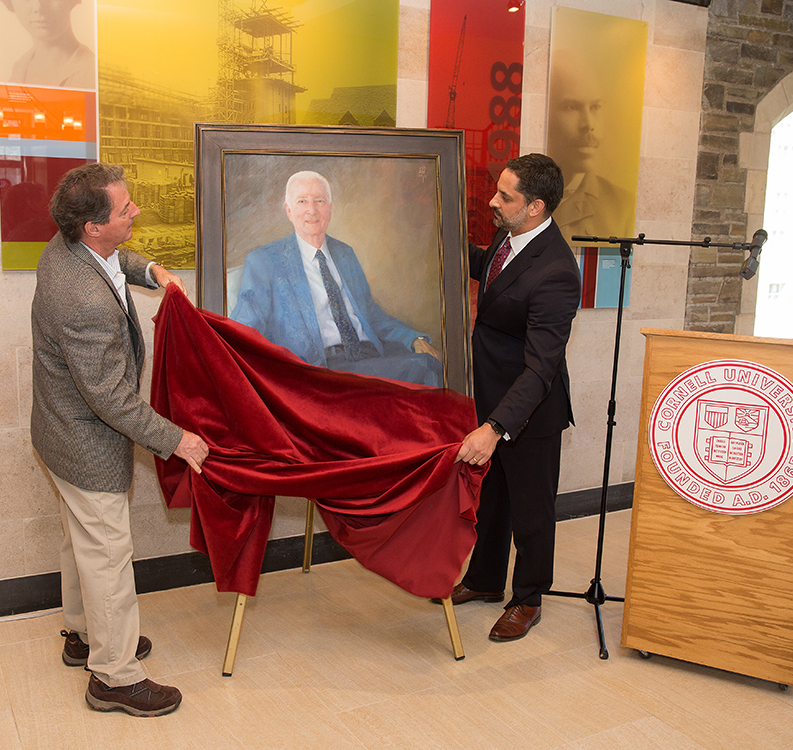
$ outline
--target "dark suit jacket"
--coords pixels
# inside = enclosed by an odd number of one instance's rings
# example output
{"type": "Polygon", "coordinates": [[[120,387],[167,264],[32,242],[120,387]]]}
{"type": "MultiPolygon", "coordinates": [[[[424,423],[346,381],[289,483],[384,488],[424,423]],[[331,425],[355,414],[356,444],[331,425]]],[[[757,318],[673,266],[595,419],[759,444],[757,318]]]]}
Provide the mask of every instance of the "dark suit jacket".
{"type": "Polygon", "coordinates": [[[514,440],[522,433],[535,437],[543,437],[562,430],[573,421],[565,356],[566,346],[580,299],[580,273],[575,258],[554,221],[551,225],[527,245],[496,278],[485,293],[484,282],[488,264],[506,235],[505,230],[499,230],[487,251],[469,243],[470,276],[480,281],[477,315],[473,335],[474,394],[479,422],[491,417],[501,424],[514,440]]]}
{"type": "MultiPolygon", "coordinates": [[[[76,486],[93,491],[122,492],[128,489],[132,479],[134,442],[167,459],[181,440],[183,430],[155,412],[138,392],[145,351],[142,330],[127,286],[128,313],[105,271],[83,245],[66,243],[59,232],[47,245],[37,267],[37,284],[32,306],[33,357],[31,439],[46,466],[58,476],[76,486]]],[[[129,283],[145,286],[146,259],[122,247],[118,258],[129,283]]]]}

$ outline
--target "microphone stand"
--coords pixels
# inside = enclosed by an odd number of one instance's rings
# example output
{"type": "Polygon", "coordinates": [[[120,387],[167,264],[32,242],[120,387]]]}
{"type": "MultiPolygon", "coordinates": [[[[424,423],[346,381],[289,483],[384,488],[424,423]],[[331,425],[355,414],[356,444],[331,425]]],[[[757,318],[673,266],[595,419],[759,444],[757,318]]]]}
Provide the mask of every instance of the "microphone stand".
{"type": "Polygon", "coordinates": [[[620,245],[621,267],[610,397],[608,405],[606,438],[596,559],[594,575],[586,592],[548,591],[548,595],[583,599],[594,606],[600,647],[599,655],[601,659],[609,659],[609,654],[605,642],[600,606],[607,601],[624,602],[624,597],[607,596],[601,581],[602,560],[607,507],[609,474],[616,409],[616,391],[624,301],[624,293],[627,271],[630,267],[630,261],[633,245],[643,245],[647,244],[731,248],[735,250],[751,250],[753,246],[749,243],[712,243],[709,236],[698,242],[690,241],[658,240],[646,239],[643,233],[633,238],[627,238],[588,236],[572,236],[572,240],[578,242],[620,245]]]}

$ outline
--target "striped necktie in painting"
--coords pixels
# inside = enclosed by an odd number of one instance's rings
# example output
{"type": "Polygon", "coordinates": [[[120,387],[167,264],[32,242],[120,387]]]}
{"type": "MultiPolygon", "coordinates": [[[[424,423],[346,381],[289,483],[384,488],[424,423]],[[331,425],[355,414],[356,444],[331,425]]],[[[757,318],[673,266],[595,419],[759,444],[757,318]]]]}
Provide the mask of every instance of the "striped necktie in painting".
{"type": "Polygon", "coordinates": [[[485,291],[502,270],[504,263],[512,248],[509,237],[508,236],[495,255],[491,264],[485,287],[485,291]]]}
{"type": "Polygon", "coordinates": [[[344,348],[348,361],[359,361],[362,357],[360,342],[346,309],[341,292],[329,269],[326,259],[322,250],[318,249],[314,257],[318,262],[322,278],[327,294],[332,314],[341,338],[341,343],[344,348]]]}

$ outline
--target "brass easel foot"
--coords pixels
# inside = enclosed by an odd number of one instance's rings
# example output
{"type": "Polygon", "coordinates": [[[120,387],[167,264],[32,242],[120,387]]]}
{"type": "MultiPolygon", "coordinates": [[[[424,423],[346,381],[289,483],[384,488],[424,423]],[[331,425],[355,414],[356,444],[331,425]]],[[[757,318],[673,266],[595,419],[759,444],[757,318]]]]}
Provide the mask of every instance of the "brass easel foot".
{"type": "Polygon", "coordinates": [[[453,652],[455,660],[462,660],[465,656],[454,608],[451,600],[451,596],[441,600],[443,607],[449,633],[451,640],[453,652]]]}
{"type": "Polygon", "coordinates": [[[224,677],[230,677],[233,671],[243,618],[247,599],[246,595],[238,593],[236,599],[235,605],[222,673],[224,677]]]}
{"type": "Polygon", "coordinates": [[[307,506],[304,545],[304,554],[302,572],[309,574],[312,560],[313,540],[313,532],[315,505],[311,499],[307,499],[307,506]]]}

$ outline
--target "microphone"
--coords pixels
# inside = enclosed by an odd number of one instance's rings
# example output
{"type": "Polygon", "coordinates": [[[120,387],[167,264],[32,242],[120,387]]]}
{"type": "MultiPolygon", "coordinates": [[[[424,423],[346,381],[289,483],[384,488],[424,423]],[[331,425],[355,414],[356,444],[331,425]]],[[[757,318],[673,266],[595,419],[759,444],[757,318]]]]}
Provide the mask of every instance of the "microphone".
{"type": "Polygon", "coordinates": [[[768,235],[766,231],[761,228],[756,231],[753,236],[750,248],[750,252],[754,254],[754,251],[757,250],[758,256],[762,247],[768,239],[768,235]]]}
{"type": "Polygon", "coordinates": [[[754,234],[749,248],[750,254],[743,263],[739,273],[745,280],[751,279],[756,273],[759,267],[759,258],[763,246],[768,238],[767,232],[763,229],[759,229],[754,234]]]}

